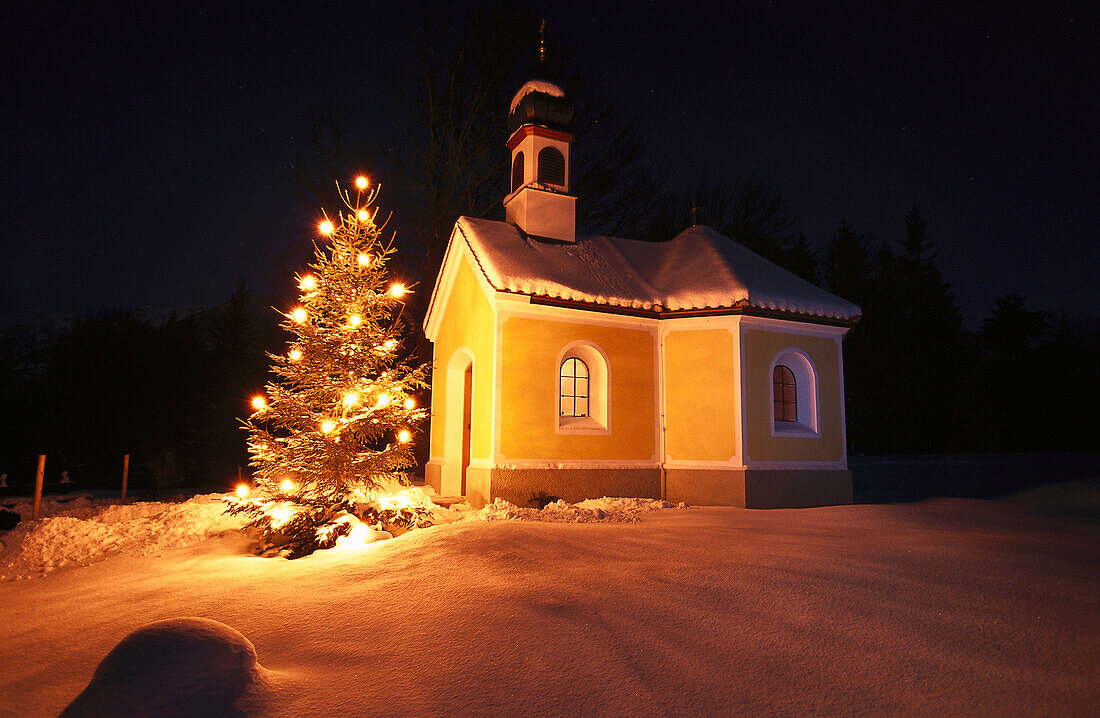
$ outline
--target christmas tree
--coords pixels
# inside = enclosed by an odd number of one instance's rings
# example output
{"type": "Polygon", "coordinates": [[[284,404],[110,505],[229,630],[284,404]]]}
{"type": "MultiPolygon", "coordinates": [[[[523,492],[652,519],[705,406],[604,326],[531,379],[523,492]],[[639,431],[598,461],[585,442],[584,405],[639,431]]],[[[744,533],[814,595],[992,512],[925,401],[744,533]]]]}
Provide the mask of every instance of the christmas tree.
{"type": "Polygon", "coordinates": [[[392,236],[387,244],[382,241],[383,226],[377,225],[376,190],[369,190],[366,178],[359,177],[355,196],[339,192],[346,211],[339,212],[335,222],[327,217],[318,227],[328,241],[316,246],[312,271],[296,276],[301,302],[287,311],[281,326],[293,335],[285,355],[269,354],[275,378],[252,403],[255,412],[244,422],[256,487],[241,486],[227,511],[250,516],[249,526],[263,531],[264,550],[293,558],[332,546],[361,522],[374,530],[401,530],[429,524],[426,507],[392,491],[409,482],[404,470],[414,463],[412,440],[427,411],[417,406],[416,391],[427,387],[428,365],[412,366],[403,358],[401,314],[408,289],[400,283],[387,284],[386,263],[394,252],[392,236]]]}

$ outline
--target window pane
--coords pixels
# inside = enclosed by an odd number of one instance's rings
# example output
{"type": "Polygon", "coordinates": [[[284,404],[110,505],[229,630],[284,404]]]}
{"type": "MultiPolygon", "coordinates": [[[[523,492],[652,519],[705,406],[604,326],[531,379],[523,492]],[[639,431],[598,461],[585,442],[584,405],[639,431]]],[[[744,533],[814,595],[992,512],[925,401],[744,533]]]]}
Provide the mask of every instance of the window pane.
{"type": "Polygon", "coordinates": [[[562,397],[560,404],[560,414],[566,416],[573,416],[574,400],[570,397],[562,397]]]}
{"type": "Polygon", "coordinates": [[[589,395],[589,379],[575,379],[574,395],[578,397],[583,397],[587,398],[589,395]]]}
{"type": "Polygon", "coordinates": [[[782,371],[783,367],[780,365],[776,365],[773,370],[773,383],[782,383],[782,371]]]}
{"type": "Polygon", "coordinates": [[[797,400],[796,387],[789,385],[784,385],[782,393],[782,401],[794,404],[797,400]]]}
{"type": "Polygon", "coordinates": [[[571,396],[573,393],[573,387],[574,381],[572,378],[562,377],[560,380],[560,396],[571,396]]]}
{"type": "Polygon", "coordinates": [[[575,376],[579,377],[583,377],[587,378],[589,376],[588,369],[586,363],[579,359],[573,359],[574,363],[575,376]]]}
{"type": "Polygon", "coordinates": [[[588,402],[587,398],[578,398],[575,402],[575,416],[588,416],[588,402]]]}

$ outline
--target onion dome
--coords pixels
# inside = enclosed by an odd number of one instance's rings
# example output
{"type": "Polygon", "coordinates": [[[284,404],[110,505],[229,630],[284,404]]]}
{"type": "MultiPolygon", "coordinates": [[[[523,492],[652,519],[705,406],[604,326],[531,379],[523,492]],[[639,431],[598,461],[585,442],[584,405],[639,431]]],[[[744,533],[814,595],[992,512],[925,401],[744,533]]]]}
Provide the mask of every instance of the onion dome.
{"type": "Polygon", "coordinates": [[[573,104],[565,97],[564,92],[560,87],[550,82],[539,80],[530,80],[521,87],[512,100],[507,123],[509,133],[513,133],[520,127],[526,125],[537,125],[565,132],[570,131],[575,112],[573,104]]]}

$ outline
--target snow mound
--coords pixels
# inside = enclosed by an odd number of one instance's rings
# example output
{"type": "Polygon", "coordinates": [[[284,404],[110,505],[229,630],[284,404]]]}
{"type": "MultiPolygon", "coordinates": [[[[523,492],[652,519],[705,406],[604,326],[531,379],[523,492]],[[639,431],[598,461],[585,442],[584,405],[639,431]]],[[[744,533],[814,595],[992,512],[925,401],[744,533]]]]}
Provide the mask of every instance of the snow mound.
{"type": "Polygon", "coordinates": [[[228,625],[206,618],[176,618],[151,623],[129,634],[100,662],[89,685],[60,715],[69,718],[88,716],[191,716],[206,715],[241,716],[267,714],[260,711],[273,685],[268,673],[258,662],[254,646],[246,637],[228,625]]]}
{"type": "Polygon", "coordinates": [[[86,565],[123,551],[132,551],[143,555],[160,553],[166,550],[192,544],[243,527],[244,517],[225,515],[221,494],[208,494],[177,503],[144,502],[129,504],[80,498],[66,503],[43,501],[42,518],[30,522],[31,504],[25,501],[13,508],[23,516],[23,521],[3,537],[7,548],[0,554],[0,581],[31,577],[69,566],[86,565]]]}
{"type": "Polygon", "coordinates": [[[634,523],[640,520],[640,514],[656,510],[688,507],[685,503],[674,504],[668,501],[639,498],[620,498],[604,497],[599,499],[589,499],[573,504],[560,500],[548,504],[541,509],[519,507],[500,498],[469,516],[469,520],[488,521],[517,520],[563,523],[634,523]]]}

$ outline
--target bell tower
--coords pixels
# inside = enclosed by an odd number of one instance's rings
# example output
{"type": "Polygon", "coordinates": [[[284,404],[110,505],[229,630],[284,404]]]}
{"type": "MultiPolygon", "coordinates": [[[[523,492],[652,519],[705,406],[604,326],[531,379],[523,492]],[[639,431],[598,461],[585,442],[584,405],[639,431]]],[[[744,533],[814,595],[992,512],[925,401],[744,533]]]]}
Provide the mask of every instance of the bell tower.
{"type": "Polygon", "coordinates": [[[544,241],[574,243],[575,239],[575,196],[570,194],[570,162],[571,128],[575,109],[560,87],[547,81],[531,80],[522,86],[512,100],[507,122],[510,134],[507,144],[511,152],[510,191],[503,201],[507,220],[533,239],[544,241]]]}

